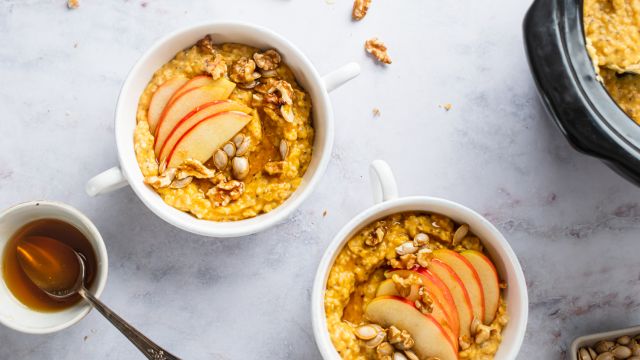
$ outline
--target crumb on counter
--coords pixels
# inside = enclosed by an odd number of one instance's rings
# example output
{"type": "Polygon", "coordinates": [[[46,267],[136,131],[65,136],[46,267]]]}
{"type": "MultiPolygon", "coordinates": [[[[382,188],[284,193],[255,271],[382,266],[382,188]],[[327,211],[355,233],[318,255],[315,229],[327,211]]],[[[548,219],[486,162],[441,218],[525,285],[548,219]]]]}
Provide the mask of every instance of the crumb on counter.
{"type": "Polygon", "coordinates": [[[373,116],[375,117],[379,117],[381,114],[381,112],[379,108],[373,108],[372,111],[373,116]]]}
{"type": "Polygon", "coordinates": [[[79,0],[67,0],[67,7],[70,9],[75,9],[79,7],[79,0]]]}
{"type": "Polygon", "coordinates": [[[453,107],[451,103],[446,103],[439,106],[442,108],[446,111],[450,111],[452,108],[453,107]]]}

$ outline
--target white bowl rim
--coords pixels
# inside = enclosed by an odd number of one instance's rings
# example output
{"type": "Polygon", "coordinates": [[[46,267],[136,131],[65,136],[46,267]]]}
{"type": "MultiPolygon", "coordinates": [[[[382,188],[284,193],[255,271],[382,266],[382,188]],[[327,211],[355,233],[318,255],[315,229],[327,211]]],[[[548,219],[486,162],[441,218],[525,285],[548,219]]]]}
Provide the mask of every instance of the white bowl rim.
{"type": "MultiPolygon", "coordinates": [[[[0,212],[0,218],[4,218],[7,214],[21,209],[35,206],[46,205],[54,207],[66,212],[76,218],[86,226],[90,233],[93,240],[90,239],[92,246],[96,252],[96,256],[100,260],[98,272],[100,275],[93,284],[95,288],[93,295],[99,299],[106,285],[108,274],[108,255],[104,241],[100,233],[95,225],[89,218],[76,208],[63,202],[47,200],[35,200],[15,204],[0,212]]],[[[34,334],[47,334],[57,332],[72,326],[80,321],[92,310],[92,306],[85,302],[81,301],[71,307],[84,307],[81,311],[73,317],[64,322],[54,326],[38,328],[23,327],[13,322],[0,318],[0,322],[7,327],[23,333],[34,334]]],[[[1,257],[4,249],[0,249],[0,255],[1,257]]]]}
{"type": "MultiPolygon", "coordinates": [[[[496,247],[500,247],[505,264],[511,264],[515,272],[514,283],[509,283],[509,288],[516,286],[518,293],[521,297],[520,305],[520,312],[516,315],[509,309],[510,319],[516,318],[520,320],[515,326],[516,337],[514,341],[508,345],[507,352],[503,354],[505,359],[515,359],[523,342],[528,318],[528,296],[526,283],[522,269],[516,255],[505,238],[492,223],[475,211],[461,204],[441,198],[425,196],[410,196],[392,199],[376,204],[357,215],[342,228],[329,244],[319,264],[313,285],[311,302],[312,322],[315,340],[323,359],[340,359],[339,355],[332,344],[327,327],[324,305],[324,297],[328,275],[334,260],[338,253],[348,241],[348,235],[354,231],[366,225],[365,220],[392,209],[410,205],[418,206],[422,205],[423,209],[417,209],[414,211],[429,211],[423,208],[427,207],[441,207],[456,210],[481,222],[483,227],[493,233],[496,247]]],[[[403,210],[398,212],[404,212],[412,210],[403,210]]],[[[438,214],[443,211],[433,211],[438,214]]]]}

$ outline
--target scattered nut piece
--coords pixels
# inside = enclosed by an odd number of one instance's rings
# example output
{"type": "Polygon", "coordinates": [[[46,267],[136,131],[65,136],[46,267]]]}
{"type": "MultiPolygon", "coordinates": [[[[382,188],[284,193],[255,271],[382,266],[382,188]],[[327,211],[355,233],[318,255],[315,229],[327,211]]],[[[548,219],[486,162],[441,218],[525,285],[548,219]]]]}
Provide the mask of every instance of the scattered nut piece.
{"type": "Polygon", "coordinates": [[[283,161],[273,161],[265,164],[263,170],[269,175],[273,176],[282,174],[284,171],[285,162],[283,161]]]}
{"type": "Polygon", "coordinates": [[[222,149],[228,156],[230,158],[234,157],[236,154],[236,147],[235,143],[234,143],[230,141],[230,142],[225,143],[222,148],[222,149]]]}
{"type": "Polygon", "coordinates": [[[67,7],[70,9],[75,9],[79,7],[79,0],[67,0],[67,7]]]}
{"type": "Polygon", "coordinates": [[[392,360],[408,360],[404,353],[399,352],[395,352],[393,355],[393,356],[392,360]]]}
{"type": "Polygon", "coordinates": [[[374,327],[376,327],[378,333],[377,334],[374,338],[365,342],[365,346],[369,348],[375,348],[379,345],[384,341],[386,340],[386,331],[379,326],[378,325],[374,325],[374,327]]]}
{"type": "Polygon", "coordinates": [[[238,145],[237,146],[236,152],[236,156],[243,156],[248,152],[251,145],[251,138],[247,136],[243,138],[242,142],[238,145]]]}
{"type": "Polygon", "coordinates": [[[210,74],[213,80],[217,80],[227,74],[227,66],[221,54],[216,54],[213,60],[205,59],[204,68],[206,72],[210,74]]]}
{"type": "Polygon", "coordinates": [[[381,227],[377,227],[365,240],[365,244],[369,246],[375,246],[379,244],[383,241],[385,233],[385,230],[381,227]]]}
{"type": "Polygon", "coordinates": [[[213,178],[217,173],[213,170],[208,168],[201,162],[197,160],[193,159],[187,159],[178,168],[178,172],[176,178],[180,180],[184,179],[188,177],[193,177],[199,179],[208,179],[213,178]]]}
{"type": "MultiPolygon", "coordinates": [[[[413,351],[409,350],[405,350],[404,353],[408,360],[420,360],[419,358],[413,351]]],[[[433,360],[432,358],[431,360],[433,360]]]]}
{"type": "Polygon", "coordinates": [[[625,359],[629,358],[632,354],[632,350],[627,347],[623,345],[621,345],[614,347],[611,351],[612,355],[617,359],[625,359]]]}
{"type": "Polygon", "coordinates": [[[629,344],[631,341],[631,337],[629,336],[622,336],[617,339],[616,340],[617,343],[621,345],[629,345],[629,344]]]}
{"type": "Polygon", "coordinates": [[[423,233],[419,233],[414,236],[413,242],[416,247],[421,247],[427,245],[429,242],[429,237],[427,234],[423,233]]]}
{"type": "Polygon", "coordinates": [[[379,117],[381,114],[380,109],[376,108],[373,108],[372,111],[373,116],[375,117],[379,117]]]}
{"type": "Polygon", "coordinates": [[[245,139],[245,135],[240,133],[236,135],[235,135],[232,140],[236,146],[236,147],[240,147],[240,146],[245,139]]]}
{"type": "Polygon", "coordinates": [[[295,121],[295,117],[293,109],[293,106],[288,104],[283,104],[280,109],[283,119],[289,123],[294,123],[295,121]]]}
{"type": "Polygon", "coordinates": [[[230,76],[231,80],[237,83],[251,83],[256,79],[260,77],[260,74],[255,72],[256,66],[254,61],[245,57],[242,57],[233,64],[231,69],[230,76]]]}
{"type": "Polygon", "coordinates": [[[491,332],[491,328],[490,327],[483,324],[478,324],[476,328],[475,343],[477,344],[481,344],[488,340],[490,337],[491,332]]]}
{"type": "Polygon", "coordinates": [[[371,0],[355,0],[353,5],[352,16],[353,19],[358,21],[364,18],[366,15],[371,3],[371,0]]]}
{"type": "Polygon", "coordinates": [[[365,41],[365,50],[372,55],[379,61],[385,64],[391,64],[392,62],[390,57],[387,52],[387,48],[382,41],[377,38],[373,38],[365,41]]]}
{"type": "Polygon", "coordinates": [[[448,111],[452,109],[452,104],[450,103],[446,103],[440,106],[446,111],[448,111]]]}
{"type": "Polygon", "coordinates": [[[477,332],[478,328],[478,327],[481,323],[480,321],[477,317],[473,317],[470,327],[470,332],[472,336],[475,336],[477,332]]]}
{"type": "Polygon", "coordinates": [[[222,182],[213,187],[207,192],[206,196],[212,201],[213,205],[217,207],[229,205],[228,204],[232,201],[239,199],[244,192],[245,187],[244,183],[236,180],[232,180],[227,182],[222,182]]]}
{"type": "Polygon", "coordinates": [[[464,336],[460,336],[459,339],[458,344],[459,342],[459,347],[463,350],[464,350],[468,349],[471,345],[471,339],[466,335],[462,335],[464,336]]]}
{"type": "Polygon", "coordinates": [[[254,61],[259,68],[267,71],[276,69],[279,65],[281,61],[281,56],[276,50],[271,49],[261,53],[254,53],[253,58],[254,61]]]}
{"type": "Polygon", "coordinates": [[[280,94],[281,103],[291,105],[293,104],[293,94],[294,94],[292,86],[287,81],[281,80],[277,80],[268,91],[269,94],[275,93],[276,91],[280,94]]]}
{"type": "Polygon", "coordinates": [[[210,35],[206,35],[205,37],[198,41],[196,45],[197,45],[201,52],[202,52],[206,54],[215,54],[216,52],[213,45],[212,39],[210,35]]]}
{"type": "Polygon", "coordinates": [[[394,345],[397,349],[402,350],[408,350],[412,348],[415,344],[415,343],[410,334],[405,330],[401,330],[396,327],[392,325],[387,331],[387,337],[390,344],[394,345]]]}
{"type": "Polygon", "coordinates": [[[229,158],[226,152],[221,149],[217,149],[214,154],[213,159],[213,163],[215,167],[219,170],[223,170],[227,167],[229,159],[229,158]]]}
{"type": "Polygon", "coordinates": [[[615,345],[615,343],[611,341],[601,341],[595,344],[595,351],[600,354],[608,351],[612,349],[615,345]]]}
{"type": "Polygon", "coordinates": [[[149,185],[156,189],[166,188],[166,187],[170,186],[176,176],[177,170],[176,168],[170,168],[162,174],[158,176],[152,176],[144,178],[144,182],[149,185]]]}
{"type": "Polygon", "coordinates": [[[428,268],[429,264],[433,257],[432,252],[432,250],[428,248],[422,248],[424,249],[420,249],[416,255],[416,261],[420,266],[424,268],[428,268]]]}
{"type": "Polygon", "coordinates": [[[394,352],[394,349],[392,345],[388,342],[384,342],[380,344],[376,347],[376,352],[379,357],[388,356],[392,356],[394,352]]]}

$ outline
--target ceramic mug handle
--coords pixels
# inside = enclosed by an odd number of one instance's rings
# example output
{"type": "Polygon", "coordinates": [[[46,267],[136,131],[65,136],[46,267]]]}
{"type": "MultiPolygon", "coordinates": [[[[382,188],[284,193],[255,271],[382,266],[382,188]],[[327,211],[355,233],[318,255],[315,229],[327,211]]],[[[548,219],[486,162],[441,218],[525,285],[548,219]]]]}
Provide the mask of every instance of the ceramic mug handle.
{"type": "Polygon", "coordinates": [[[127,185],[127,181],[119,167],[114,167],[97,175],[89,180],[86,185],[85,190],[88,195],[93,197],[94,196],[104,194],[121,188],[127,185]]]}
{"type": "Polygon", "coordinates": [[[333,71],[326,75],[322,78],[325,88],[327,92],[331,92],[350,80],[356,77],[360,74],[360,68],[359,63],[351,62],[333,71]]]}
{"type": "Polygon", "coordinates": [[[386,201],[394,199],[398,197],[398,190],[395,178],[389,165],[384,160],[374,160],[370,165],[370,176],[373,190],[374,202],[377,204],[386,201]]]}

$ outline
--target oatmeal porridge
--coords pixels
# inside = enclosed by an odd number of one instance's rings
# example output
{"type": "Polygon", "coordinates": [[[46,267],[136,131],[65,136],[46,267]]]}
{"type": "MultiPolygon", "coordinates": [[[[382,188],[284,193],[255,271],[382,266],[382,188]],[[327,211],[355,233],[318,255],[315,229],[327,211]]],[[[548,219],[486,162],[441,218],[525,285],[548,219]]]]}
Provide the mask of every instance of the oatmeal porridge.
{"type": "Polygon", "coordinates": [[[457,224],[447,217],[438,214],[410,212],[391,215],[366,226],[351,237],[338,255],[329,273],[324,301],[327,324],[332,342],[343,359],[390,359],[403,356],[408,359],[492,359],[497,351],[502,339],[502,329],[509,322],[502,289],[506,286],[499,278],[493,263],[485,252],[481,240],[472,233],[466,224],[457,224]]]}
{"type": "Polygon", "coordinates": [[[587,49],[599,76],[612,98],[636,123],[640,123],[640,5],[637,1],[615,0],[585,0],[583,5],[585,34],[587,49]]]}
{"type": "Polygon", "coordinates": [[[156,71],[140,98],[137,113],[137,124],[134,135],[134,145],[138,163],[147,184],[153,188],[167,204],[201,219],[217,221],[234,221],[253,217],[271,211],[288,199],[300,184],[311,160],[314,131],[312,124],[310,96],[297,82],[292,72],[275,49],[265,51],[245,45],[232,43],[216,44],[208,35],[192,47],[178,53],[174,58],[156,71]]]}

